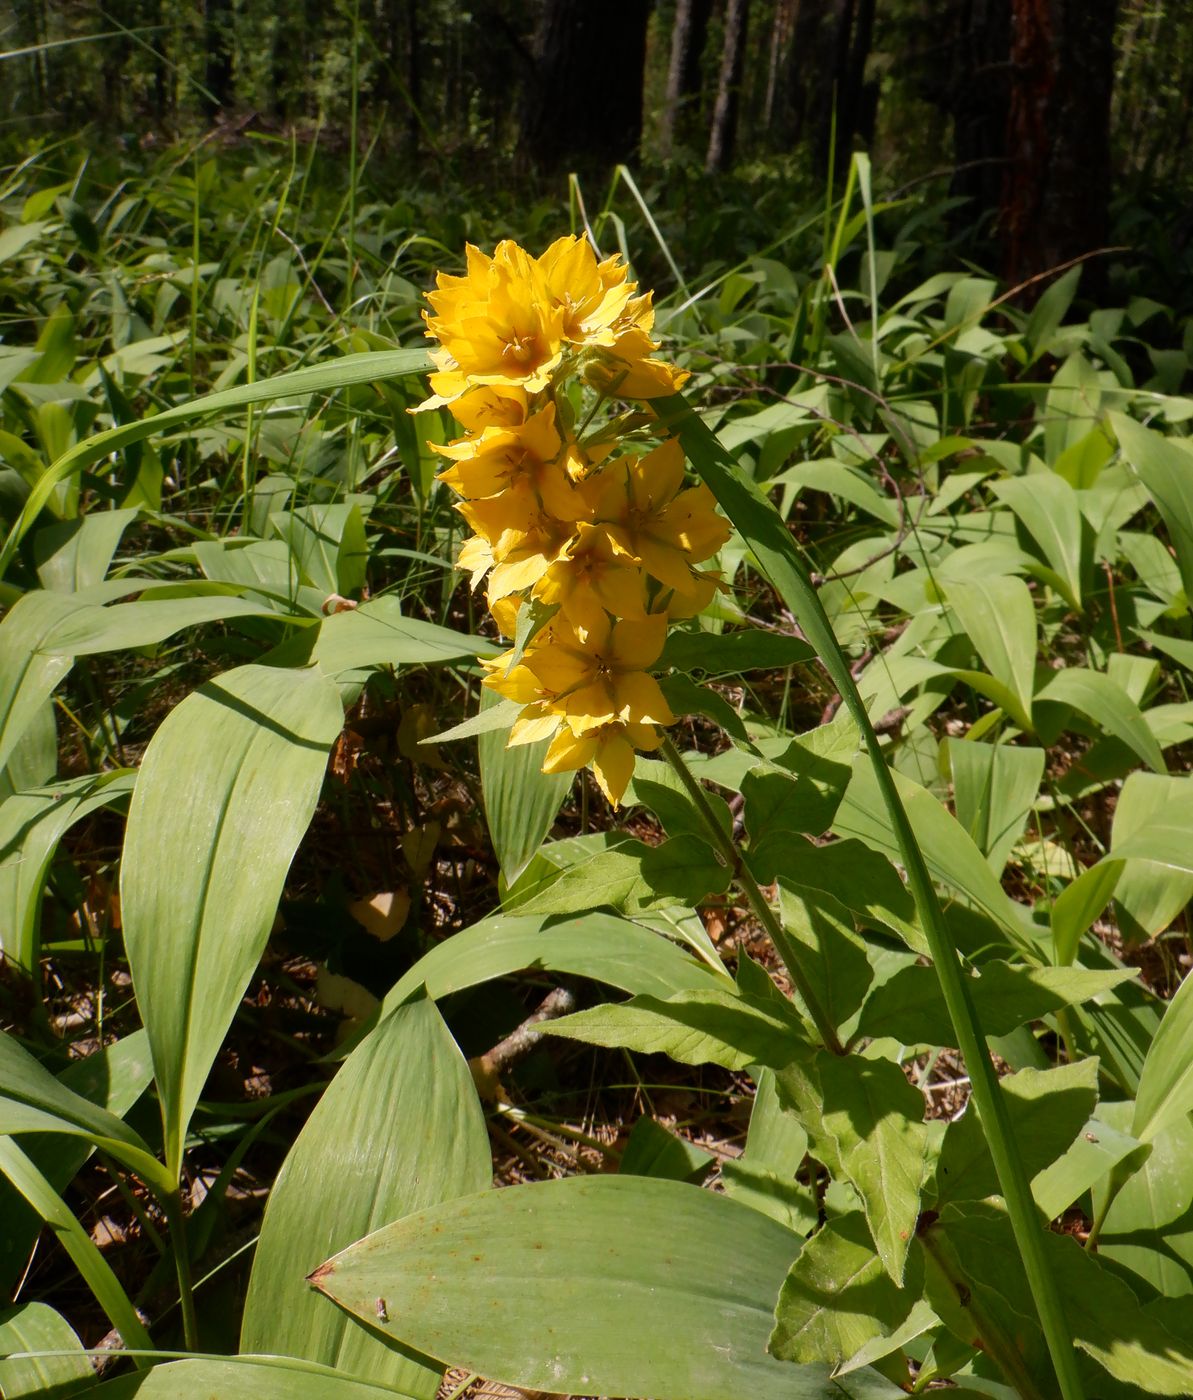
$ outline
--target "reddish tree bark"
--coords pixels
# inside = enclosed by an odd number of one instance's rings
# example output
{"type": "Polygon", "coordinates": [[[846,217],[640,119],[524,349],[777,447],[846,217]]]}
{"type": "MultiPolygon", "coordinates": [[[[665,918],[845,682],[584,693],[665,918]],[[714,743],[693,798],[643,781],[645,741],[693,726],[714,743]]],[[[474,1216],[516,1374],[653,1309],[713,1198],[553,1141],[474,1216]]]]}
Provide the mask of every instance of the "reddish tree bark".
{"type": "Polygon", "coordinates": [[[1116,0],[1011,0],[1011,67],[1005,168],[1000,213],[1000,230],[1004,253],[1004,276],[1014,284],[1106,244],[1111,176],[1110,127],[1116,0]]]}

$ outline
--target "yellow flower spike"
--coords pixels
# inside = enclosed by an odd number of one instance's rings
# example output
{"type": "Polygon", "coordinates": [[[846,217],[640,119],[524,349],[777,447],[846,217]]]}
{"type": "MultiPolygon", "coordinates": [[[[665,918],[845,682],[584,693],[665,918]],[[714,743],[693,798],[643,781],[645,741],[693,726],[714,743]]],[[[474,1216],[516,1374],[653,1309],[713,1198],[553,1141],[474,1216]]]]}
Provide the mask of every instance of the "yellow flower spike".
{"type": "Polygon", "coordinates": [[[652,751],[660,746],[661,739],[650,726],[634,723],[614,722],[577,734],[569,727],[561,728],[550,745],[543,766],[544,773],[564,772],[591,765],[596,781],[614,808],[618,807],[634,771],[635,763],[635,750],[652,751]]]}
{"type": "Polygon", "coordinates": [[[438,477],[466,499],[492,498],[513,485],[528,485],[538,496],[544,509],[561,520],[570,520],[589,511],[585,499],[577,494],[565,462],[565,445],[557,429],[555,404],[549,404],[517,427],[496,426],[483,429],[480,433],[443,445],[429,444],[436,453],[454,460],[438,477]]]}
{"type": "Polygon", "coordinates": [[[553,243],[539,259],[538,264],[553,305],[563,311],[563,336],[572,343],[612,346],[616,338],[614,327],[625,314],[634,286],[626,281],[627,269],[619,260],[611,259],[599,265],[591,246],[586,240],[568,236],[553,243]]]}
{"type": "Polygon", "coordinates": [[[729,538],[730,525],[715,513],[715,500],[705,486],[682,491],[685,461],[678,441],[670,439],[640,459],[621,458],[607,465],[601,473],[594,511],[596,522],[603,523],[615,547],[640,562],[651,576],[683,596],[692,591],[691,567],[716,551],[729,538]]]}
{"type": "Polygon", "coordinates": [[[582,623],[594,600],[604,609],[622,618],[644,618],[647,614],[645,580],[642,569],[632,560],[617,551],[605,528],[582,521],[577,523],[575,537],[565,557],[553,563],[533,588],[534,596],[549,604],[558,604],[565,617],[577,624],[582,623]]]}
{"type": "Polygon", "coordinates": [[[594,609],[590,618],[569,637],[562,626],[555,628],[553,642],[527,652],[524,663],[539,679],[545,690],[555,694],[575,733],[615,720],[667,725],[675,719],[655,679],[644,669],[658,659],[666,636],[667,619],[659,615],[640,620],[614,620],[594,609]]]}
{"type": "MultiPolygon", "coordinates": [[[[559,518],[547,511],[538,495],[526,485],[518,485],[490,498],[458,502],[456,507],[476,533],[489,543],[493,562],[488,591],[490,603],[530,587],[537,582],[554,562],[563,556],[572,538],[574,522],[559,518]]],[[[554,470],[568,489],[572,490],[562,469],[555,466],[554,470]]],[[[582,498],[573,502],[577,511],[583,508],[582,498]]]]}

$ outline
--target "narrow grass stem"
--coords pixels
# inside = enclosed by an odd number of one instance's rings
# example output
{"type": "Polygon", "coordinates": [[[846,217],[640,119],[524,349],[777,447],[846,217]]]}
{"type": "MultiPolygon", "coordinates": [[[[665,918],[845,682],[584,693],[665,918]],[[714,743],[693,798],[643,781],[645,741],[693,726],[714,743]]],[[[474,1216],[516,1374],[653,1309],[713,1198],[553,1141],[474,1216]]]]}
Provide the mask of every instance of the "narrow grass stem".
{"type": "Polygon", "coordinates": [[[758,564],[797,619],[861,733],[902,860],[958,1046],[971,1079],[972,1092],[1055,1370],[1061,1400],[1084,1400],[1066,1313],[1044,1252],[1043,1226],[1015,1138],[1006,1104],[932,880],[878,738],[848,664],[786,524],[763,491],[726,452],[681,394],[651,401],[662,423],[678,434],[691,461],[749,545],[758,564]]]}
{"type": "Polygon", "coordinates": [[[182,1198],[180,1191],[162,1201],[169,1227],[169,1236],[179,1288],[179,1302],[182,1318],[185,1347],[191,1351],[200,1351],[200,1345],[197,1315],[195,1307],[193,1282],[182,1198]]]}
{"type": "Polygon", "coordinates": [[[712,845],[724,861],[744,894],[754,915],[764,927],[783,964],[788,977],[804,1004],[825,1047],[835,1054],[846,1053],[835,1028],[800,965],[795,947],[759,886],[745,865],[732,839],[719,823],[701,784],[688,767],[671,739],[664,736],[661,751],[690,796],[706,828],[712,845]]]}

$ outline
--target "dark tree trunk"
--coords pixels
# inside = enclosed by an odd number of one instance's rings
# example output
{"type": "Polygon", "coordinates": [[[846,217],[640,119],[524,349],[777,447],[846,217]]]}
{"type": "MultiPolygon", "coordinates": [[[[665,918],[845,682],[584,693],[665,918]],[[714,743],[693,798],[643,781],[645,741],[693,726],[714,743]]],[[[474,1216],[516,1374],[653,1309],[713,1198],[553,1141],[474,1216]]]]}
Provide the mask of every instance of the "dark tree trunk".
{"type": "Polygon", "coordinates": [[[1000,220],[1005,277],[1016,284],[1106,243],[1110,181],[1110,118],[1116,0],[1011,0],[1010,98],[1006,145],[1008,160],[1003,181],[1000,220]]]}
{"type": "Polygon", "coordinates": [[[849,165],[855,134],[867,137],[872,131],[875,101],[865,84],[865,69],[871,47],[876,0],[836,0],[832,25],[831,56],[823,89],[821,119],[817,143],[818,166],[827,173],[831,162],[833,174],[839,174],[849,165]]]}
{"type": "Polygon", "coordinates": [[[725,170],[731,161],[736,137],[738,109],[748,22],[748,0],[727,0],[724,34],[724,43],[706,161],[706,170],[711,173],[725,170]]]}
{"type": "Polygon", "coordinates": [[[774,123],[781,74],[785,67],[785,60],[792,31],[799,7],[799,0],[776,0],[771,36],[766,89],[762,117],[762,131],[769,133],[774,123]]]}
{"type": "Polygon", "coordinates": [[[671,154],[677,139],[682,142],[692,126],[690,118],[701,94],[701,63],[711,11],[711,0],[677,0],[673,25],[665,102],[660,139],[660,154],[665,158],[671,154]]]}
{"type": "Polygon", "coordinates": [[[977,210],[994,211],[999,208],[1005,168],[1010,86],[1010,15],[1007,0],[961,0],[957,13],[955,36],[957,61],[948,66],[954,75],[947,92],[947,104],[953,116],[955,170],[950,193],[969,200],[977,210]]]}
{"type": "Polygon", "coordinates": [[[535,71],[528,81],[522,119],[521,150],[536,164],[549,170],[570,163],[604,167],[633,159],[641,138],[646,33],[652,0],[625,0],[618,6],[616,24],[607,9],[588,0],[546,0],[535,44],[535,71]]]}
{"type": "Polygon", "coordinates": [[[205,98],[205,107],[208,118],[214,117],[219,109],[230,105],[232,96],[233,60],[232,8],[229,0],[206,0],[204,8],[204,28],[205,62],[204,85],[210,95],[205,98]]]}

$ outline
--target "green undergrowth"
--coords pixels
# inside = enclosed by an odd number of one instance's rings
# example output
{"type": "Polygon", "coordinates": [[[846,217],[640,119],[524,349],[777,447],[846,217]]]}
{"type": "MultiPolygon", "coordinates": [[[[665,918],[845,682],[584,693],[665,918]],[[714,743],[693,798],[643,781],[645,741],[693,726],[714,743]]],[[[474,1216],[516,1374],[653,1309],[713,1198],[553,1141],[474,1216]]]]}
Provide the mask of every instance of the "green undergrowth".
{"type": "Polygon", "coordinates": [[[898,1395],[953,1377],[959,1395],[1179,1395],[1193,1390],[1193,1233],[1189,1221],[1193,1040],[1187,906],[1192,895],[1193,335],[1128,257],[1111,268],[1101,306],[1084,299],[1082,265],[1058,272],[1035,298],[1011,294],[949,241],[946,204],[876,198],[861,156],[838,198],[794,212],[770,190],[642,187],[627,173],[528,209],[483,208],[464,191],[342,195],[315,152],[274,143],[236,152],[170,152],[142,165],[50,152],[5,172],[0,187],[0,921],[0,1164],[4,1209],[0,1391],[63,1396],[100,1383],[81,1347],[116,1327],[131,1353],[102,1395],[434,1396],[446,1364],[547,1391],[674,1397],[898,1395]],[[477,658],[497,649],[453,564],[462,531],[425,440],[446,441],[450,424],[406,412],[426,395],[420,304],[435,269],[459,268],[465,243],[515,235],[532,248],[584,228],[654,285],[665,352],[692,372],[682,398],[657,405],[737,528],[718,562],[727,589],[671,637],[659,667],[677,725],[673,762],[641,756],[624,809],[612,813],[592,785],[542,777],[534,749],[505,749],[502,709],[480,707],[477,658]],[[596,1144],[603,1171],[493,1192],[489,1125],[533,1142],[589,1139],[567,1077],[578,1068],[631,1080],[622,1139],[596,1144]],[[493,1098],[479,1099],[467,1067],[560,982],[582,1003],[493,1098]],[[644,1089],[656,1076],[752,1101],[748,1131],[714,1162],[644,1089]],[[91,1196],[119,1199],[125,1240],[100,1252],[91,1196]],[[995,1050],[1004,1085],[987,1099],[971,1051],[995,1050]],[[956,1112],[939,1111],[940,1066],[961,1084],[956,1112]],[[47,1268],[34,1248],[43,1226],[57,1240],[47,1268]],[[615,1052],[581,1060],[572,1040],[615,1052]]]}

